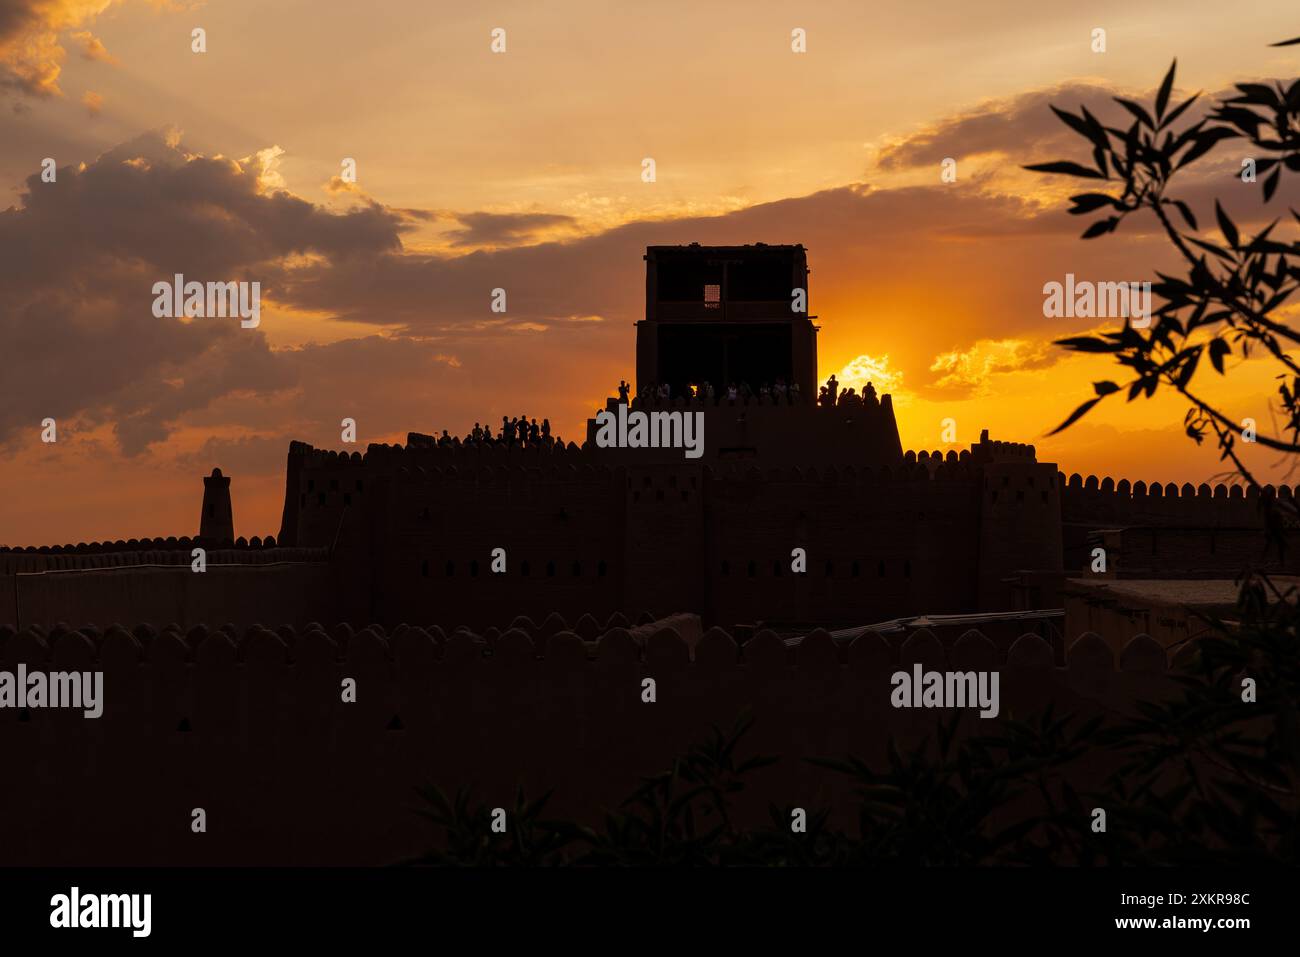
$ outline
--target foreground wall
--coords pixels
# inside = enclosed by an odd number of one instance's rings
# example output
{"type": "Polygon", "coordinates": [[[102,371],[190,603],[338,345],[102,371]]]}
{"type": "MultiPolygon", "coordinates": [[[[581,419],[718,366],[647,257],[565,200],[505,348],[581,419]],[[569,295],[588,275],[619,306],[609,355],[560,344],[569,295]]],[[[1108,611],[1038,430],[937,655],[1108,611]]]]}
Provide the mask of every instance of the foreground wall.
{"type": "MultiPolygon", "coordinates": [[[[1130,711],[1134,701],[1169,693],[1164,653],[1144,636],[1130,641],[1118,663],[1095,635],[1074,641],[1060,669],[1042,638],[1026,635],[1003,658],[984,636],[971,632],[947,649],[926,631],[894,649],[872,633],[841,649],[822,631],[792,649],[766,631],[739,647],[727,633],[670,621],[631,630],[615,627],[588,641],[554,618],[483,639],[462,631],[445,638],[437,628],[294,630],[177,628],[40,633],[0,628],[0,666],[105,671],[104,717],[86,721],[79,712],[0,710],[0,749],[10,773],[0,795],[0,864],[381,864],[426,850],[434,835],[418,814],[417,785],[436,782],[449,792],[470,784],[484,802],[511,808],[518,785],[534,796],[555,787],[548,814],[593,821],[718,723],[728,725],[747,707],[757,721],[741,752],[780,755],[781,763],[756,773],[737,811],[743,823],[764,823],[769,804],[834,808],[838,826],[853,827],[854,804],[846,781],[803,760],[810,756],[856,754],[880,768],[891,733],[906,745],[930,736],[953,712],[890,708],[890,674],[909,666],[1000,671],[1001,717],[988,721],[965,712],[960,733],[993,733],[1008,715],[1023,717],[1047,704],[1083,716],[1130,711]],[[207,834],[191,833],[191,811],[201,807],[207,814],[207,834]],[[642,703],[642,679],[656,679],[658,702],[642,703]],[[343,679],[356,680],[357,703],[341,702],[343,679]]],[[[1110,772],[1105,755],[1084,758],[1074,787],[1087,791],[1110,772]]]]}

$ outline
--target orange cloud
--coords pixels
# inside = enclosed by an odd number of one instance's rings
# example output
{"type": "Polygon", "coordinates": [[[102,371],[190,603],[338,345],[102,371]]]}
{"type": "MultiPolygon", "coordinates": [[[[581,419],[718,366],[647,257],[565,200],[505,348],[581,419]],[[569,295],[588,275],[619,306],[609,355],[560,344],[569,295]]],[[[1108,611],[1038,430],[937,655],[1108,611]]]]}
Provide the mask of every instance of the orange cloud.
{"type": "Polygon", "coordinates": [[[350,192],[355,193],[361,193],[360,186],[354,181],[344,180],[341,175],[336,174],[325,184],[323,188],[330,193],[350,192]]]}
{"type": "Polygon", "coordinates": [[[890,360],[888,354],[877,357],[862,354],[850,361],[837,375],[837,379],[842,389],[853,388],[861,393],[869,382],[878,394],[891,394],[896,402],[902,397],[903,375],[902,371],[890,367],[890,360]]]}
{"type": "MultiPolygon", "coordinates": [[[[66,52],[62,44],[62,34],[88,24],[119,0],[12,0],[0,6],[0,87],[9,87],[31,96],[62,96],[58,82],[66,52]]],[[[97,49],[107,54],[101,43],[86,31],[73,34],[73,39],[87,37],[82,41],[83,51],[97,49]]]]}
{"type": "Polygon", "coordinates": [[[931,385],[935,390],[956,390],[974,395],[987,394],[991,387],[990,378],[997,373],[1037,368],[1051,364],[1061,358],[1063,354],[1060,350],[1054,350],[1047,342],[1024,339],[980,339],[965,350],[955,350],[937,355],[929,370],[940,375],[931,385]]]}
{"type": "Polygon", "coordinates": [[[79,31],[71,34],[71,39],[76,40],[81,46],[81,56],[87,60],[104,62],[115,66],[119,61],[109,53],[107,49],[100,40],[88,31],[79,31]]]}

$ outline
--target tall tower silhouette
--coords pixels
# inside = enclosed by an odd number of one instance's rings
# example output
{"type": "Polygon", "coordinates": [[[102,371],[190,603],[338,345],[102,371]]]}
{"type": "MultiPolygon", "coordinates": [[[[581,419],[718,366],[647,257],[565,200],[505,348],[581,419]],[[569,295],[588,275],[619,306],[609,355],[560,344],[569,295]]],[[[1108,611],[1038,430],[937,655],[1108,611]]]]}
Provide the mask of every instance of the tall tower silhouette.
{"type": "Polygon", "coordinates": [[[686,385],[711,382],[718,391],[746,381],[756,391],[762,383],[797,382],[805,395],[817,396],[817,329],[808,313],[808,265],[804,246],[759,244],[744,246],[649,246],[646,251],[646,318],[637,323],[637,390],[648,384],[670,383],[673,397],[682,394],[686,385]]]}
{"type": "Polygon", "coordinates": [[[234,537],[232,506],[229,488],[231,479],[222,475],[220,468],[214,468],[210,476],[204,477],[204,493],[199,532],[199,537],[219,541],[233,541],[234,537]]]}

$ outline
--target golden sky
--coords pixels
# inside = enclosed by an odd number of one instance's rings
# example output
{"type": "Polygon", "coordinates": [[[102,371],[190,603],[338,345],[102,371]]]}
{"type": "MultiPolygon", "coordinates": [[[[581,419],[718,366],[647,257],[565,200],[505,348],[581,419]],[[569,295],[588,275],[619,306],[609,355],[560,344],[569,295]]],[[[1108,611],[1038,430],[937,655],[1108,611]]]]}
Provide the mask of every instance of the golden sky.
{"type": "MultiPolygon", "coordinates": [[[[231,476],[238,535],[278,532],[288,441],[339,448],[339,420],[356,418],[360,445],[517,415],[548,416],[564,438],[581,439],[582,423],[633,367],[634,324],[643,305],[643,247],[670,243],[803,243],[809,247],[811,307],[821,326],[819,371],[893,392],[905,448],[967,447],[986,427],[995,438],[1036,443],[1041,459],[1081,473],[1196,484],[1224,471],[1215,454],[1182,435],[1185,402],[1108,400],[1063,435],[1043,437],[1103,380],[1121,378],[1105,359],[1069,356],[1049,343],[1097,324],[1042,316],[1043,284],[1071,274],[1095,281],[1148,279],[1174,264],[1152,222],[1127,222],[1119,234],[1085,243],[1064,198],[1086,187],[1022,171],[1021,164],[1085,156],[1048,107],[1088,108],[1119,123],[1115,94],[1149,100],[1173,57],[1179,58],[1176,98],[1254,78],[1297,76],[1300,49],[1267,46],[1300,33],[1294,3],[1254,2],[1248,16],[1219,2],[1020,3],[533,2],[489,4],[98,0],[0,0],[0,308],[0,544],[43,544],[196,532],[202,476],[218,465],[231,476]],[[260,327],[155,319],[150,287],[178,271],[196,278],[261,280],[264,292],[260,327]],[[490,289],[508,290],[507,314],[489,312],[490,289]],[[39,441],[44,417],[58,421],[59,442],[39,441]],[[940,181],[943,158],[957,159],[957,181],[940,181]],[[339,180],[346,158],[356,160],[357,183],[339,180]],[[791,51],[792,30],[806,31],[806,54],[791,51]],[[491,52],[493,28],[505,29],[505,53],[491,52]],[[39,178],[44,157],[59,170],[54,184],[39,178]],[[941,441],[946,418],[956,420],[957,443],[941,441]],[[1106,30],[1106,52],[1092,51],[1093,29],[1106,30]],[[645,157],[656,160],[656,181],[641,181],[645,157]],[[206,53],[192,51],[194,29],[205,30],[206,53]]],[[[1247,226],[1298,201],[1292,184],[1264,209],[1256,188],[1239,182],[1240,148],[1227,145],[1186,174],[1187,199],[1206,218],[1216,196],[1247,226]]],[[[1270,424],[1271,367],[1241,362],[1211,393],[1231,415],[1270,424]]],[[[1251,464],[1280,481],[1277,457],[1252,448],[1251,464]]]]}

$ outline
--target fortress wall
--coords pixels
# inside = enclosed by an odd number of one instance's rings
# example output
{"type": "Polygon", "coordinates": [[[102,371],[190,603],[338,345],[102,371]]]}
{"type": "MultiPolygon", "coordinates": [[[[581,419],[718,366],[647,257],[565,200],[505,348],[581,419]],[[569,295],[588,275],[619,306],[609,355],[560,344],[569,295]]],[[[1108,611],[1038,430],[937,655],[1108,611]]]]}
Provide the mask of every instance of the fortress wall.
{"type": "Polygon", "coordinates": [[[553,608],[589,608],[603,617],[624,605],[619,574],[623,563],[622,480],[614,470],[583,465],[465,465],[402,468],[387,486],[388,504],[374,521],[383,527],[383,545],[375,548],[377,602],[388,622],[437,620],[480,625],[499,617],[504,604],[516,613],[543,616],[553,608]],[[492,549],[505,548],[506,573],[492,573],[492,549]]]}
{"type": "MultiPolygon", "coordinates": [[[[285,522],[296,521],[294,528],[281,528],[281,538],[301,546],[328,547],[336,538],[345,509],[359,508],[365,499],[367,484],[377,477],[379,470],[358,451],[350,454],[316,450],[301,443],[294,443],[295,450],[290,453],[288,484],[297,479],[295,500],[286,501],[285,522]]],[[[287,487],[286,495],[292,494],[287,487]]]]}
{"type": "Polygon", "coordinates": [[[1093,547],[1107,547],[1108,574],[1128,577],[1193,578],[1230,576],[1248,565],[1285,573],[1300,572],[1300,534],[1293,530],[1282,532],[1288,544],[1284,555],[1269,547],[1264,531],[1263,499],[1275,497],[1292,502],[1298,493],[1289,486],[1265,486],[1261,492],[1239,485],[1174,486],[1075,476],[1069,478],[1062,500],[1064,566],[1075,573],[1091,568],[1093,547]]]}
{"type": "Polygon", "coordinates": [[[503,606],[538,617],[555,608],[569,615],[590,608],[602,617],[615,610],[698,611],[710,622],[874,620],[912,613],[967,610],[975,605],[979,541],[979,471],[956,461],[883,470],[777,469],[767,471],[666,465],[615,468],[567,465],[557,468],[403,466],[391,484],[392,503],[367,521],[383,526],[382,545],[374,541],[376,608],[385,623],[438,620],[480,625],[495,618],[503,606]],[[492,547],[507,548],[507,574],[490,573],[492,547]],[[791,549],[805,548],[809,572],[800,576],[791,571],[791,549]]]}
{"type": "Polygon", "coordinates": [[[1008,609],[1016,606],[1008,579],[1020,571],[1059,572],[1063,567],[1063,543],[1061,529],[1061,489],[1054,466],[1034,462],[1031,447],[1029,456],[1021,458],[1004,456],[983,466],[981,497],[979,573],[979,609],[984,610],[1008,609]]]}
{"type": "MultiPolygon", "coordinates": [[[[146,539],[0,551],[0,620],[53,624],[60,621],[73,623],[102,620],[183,620],[178,611],[189,598],[202,604],[189,612],[190,620],[232,620],[245,624],[261,619],[304,621],[298,613],[303,604],[329,593],[307,586],[282,595],[278,590],[286,575],[282,571],[269,576],[253,573],[252,568],[259,565],[319,567],[328,560],[327,550],[277,547],[273,538],[255,539],[220,544],[197,538],[146,539]],[[207,582],[185,580],[190,576],[202,578],[191,569],[193,547],[204,547],[208,564],[207,582]],[[220,603],[225,595],[234,596],[231,607],[242,617],[221,616],[220,603]]],[[[307,582],[315,582],[321,571],[296,576],[307,582]]]]}
{"type": "Polygon", "coordinates": [[[892,470],[825,469],[720,471],[709,483],[709,525],[706,533],[713,621],[730,622],[765,620],[814,621],[832,618],[869,622],[923,611],[942,612],[973,605],[978,533],[978,478],[964,466],[947,467],[932,477],[924,467],[906,466],[892,470]],[[793,575],[791,550],[797,546],[806,549],[807,574],[793,575]]]}
{"type": "Polygon", "coordinates": [[[200,621],[228,621],[242,626],[260,620],[285,620],[302,626],[314,618],[329,617],[332,604],[325,560],[270,563],[225,562],[229,555],[210,551],[206,573],[192,572],[188,552],[178,553],[185,561],[96,567],[0,575],[0,610],[8,620],[52,626],[60,621],[75,625],[86,622],[141,619],[160,622],[174,621],[186,627],[200,621]]]}
{"type": "MultiPolygon", "coordinates": [[[[830,464],[860,466],[897,463],[901,450],[891,404],[887,401],[873,406],[819,407],[813,404],[794,406],[752,401],[747,404],[723,402],[716,406],[675,406],[671,408],[703,409],[705,415],[705,436],[708,451],[756,446],[766,463],[784,466],[830,464]]],[[[668,407],[646,406],[647,412],[668,407]]]]}
{"type": "Polygon", "coordinates": [[[981,523],[979,508],[981,471],[971,463],[955,463],[950,460],[945,466],[931,466],[932,480],[922,499],[914,504],[917,526],[914,534],[919,554],[913,559],[912,578],[919,585],[914,604],[918,614],[934,609],[935,613],[956,612],[979,607],[977,570],[981,561],[979,534],[981,523]]]}
{"type": "MultiPolygon", "coordinates": [[[[1026,506],[1009,491],[996,520],[982,514],[981,481],[987,469],[1020,469],[1031,484],[1048,467],[1034,464],[1032,447],[989,442],[982,450],[990,465],[969,454],[910,453],[891,469],[780,467],[760,471],[732,461],[715,467],[688,461],[613,466],[605,450],[508,447],[370,447],[364,459],[367,474],[343,524],[343,511],[329,512],[330,540],[354,525],[341,541],[338,592],[350,596],[350,614],[386,622],[441,620],[483,625],[504,605],[535,616],[550,611],[700,611],[711,624],[762,620],[868,622],[907,614],[953,612],[980,608],[979,566],[991,561],[998,577],[1021,568],[1059,567],[1060,539],[1036,499],[1026,506]],[[805,575],[791,573],[791,549],[805,547],[809,564],[805,575]],[[490,573],[491,549],[507,548],[507,574],[490,573]]],[[[324,464],[350,470],[363,460],[347,456],[324,457],[324,464]]],[[[320,472],[317,496],[341,495],[320,472]]]]}
{"type": "MultiPolygon", "coordinates": [[[[1300,535],[1293,531],[1286,533],[1287,548],[1284,553],[1270,547],[1261,529],[1150,527],[1139,527],[1101,533],[1093,542],[1106,548],[1109,576],[1121,578],[1232,578],[1249,568],[1280,574],[1300,574],[1300,535]]],[[[1083,555],[1079,570],[1091,569],[1090,551],[1083,555]]]]}
{"type": "Polygon", "coordinates": [[[55,570],[82,569],[150,564],[191,565],[193,547],[204,547],[209,562],[248,564],[267,564],[276,562],[320,560],[328,554],[326,549],[279,547],[269,535],[265,540],[255,537],[250,541],[240,538],[233,542],[215,542],[199,538],[162,538],[46,547],[0,550],[0,576],[55,570]]]}
{"type": "MultiPolygon", "coordinates": [[[[778,467],[760,471],[732,462],[714,468],[695,461],[611,467],[604,452],[568,447],[410,447],[370,446],[365,455],[322,452],[296,443],[290,457],[299,485],[298,524],[289,537],[313,548],[269,549],[258,539],[229,560],[210,553],[209,562],[325,561],[329,545],[336,545],[322,589],[337,616],[386,623],[437,620],[483,626],[504,608],[539,617],[556,608],[567,614],[690,610],[724,625],[765,620],[868,622],[905,615],[1011,606],[984,599],[977,571],[1049,567],[1055,532],[1036,499],[1026,505],[1008,491],[996,517],[982,501],[981,481],[996,469],[1020,470],[1017,482],[1030,482],[1047,467],[1033,463],[1033,447],[987,442],[973,453],[910,453],[892,468],[778,467]],[[491,549],[507,549],[507,574],[491,574],[491,549]],[[806,548],[808,573],[791,573],[791,549],[806,548]]],[[[0,573],[122,564],[188,564],[190,539],[170,539],[0,553],[0,573]]],[[[39,587],[70,600],[59,620],[95,620],[106,606],[119,618],[169,617],[178,579],[151,574],[144,585],[109,601],[110,585],[92,586],[96,597],[78,605],[70,588],[39,587]],[[133,612],[127,594],[147,602],[133,612]]],[[[290,594],[277,606],[274,586],[263,603],[241,606],[241,615],[299,621],[303,606],[290,594]]],[[[11,587],[0,606],[15,616],[11,587]]]]}
{"type": "MultiPolygon", "coordinates": [[[[1062,498],[1062,519],[1067,524],[1103,527],[1134,525],[1262,528],[1257,491],[1238,485],[1199,486],[1152,483],[1088,476],[1084,478],[1076,473],[1068,477],[1059,473],[1064,490],[1062,498]]],[[[1293,499],[1297,492],[1289,486],[1277,486],[1264,486],[1264,495],[1293,499]]]]}
{"type": "Polygon", "coordinates": [[[671,611],[704,611],[707,607],[711,579],[706,564],[707,516],[713,507],[706,470],[700,465],[673,465],[630,467],[619,470],[624,498],[622,507],[624,538],[620,567],[623,609],[650,608],[662,614],[671,611]]]}
{"type": "MultiPolygon", "coordinates": [[[[742,824],[766,822],[768,805],[833,808],[836,826],[854,827],[850,782],[802,760],[803,756],[855,754],[883,769],[890,735],[906,749],[930,738],[954,711],[892,709],[890,675],[919,661],[926,669],[999,670],[1001,717],[985,720],[963,711],[957,735],[996,733],[1002,717],[1027,715],[1048,704],[1081,717],[1133,710],[1134,701],[1171,693],[1163,652],[1145,635],[1132,639],[1117,661],[1096,635],[1072,642],[1065,667],[1053,668],[1050,649],[1037,635],[1019,639],[1003,659],[984,636],[970,632],[947,651],[926,631],[894,650],[870,633],[843,649],[817,631],[793,649],[763,631],[740,648],[726,632],[712,628],[694,648],[666,625],[641,642],[617,627],[590,644],[551,623],[546,629],[506,631],[488,647],[470,635],[409,628],[237,630],[182,629],[38,633],[0,629],[0,668],[104,670],[105,715],[94,721],[69,711],[0,711],[0,750],[23,771],[23,786],[0,791],[0,817],[20,824],[0,848],[1,864],[383,864],[424,849],[434,836],[417,813],[416,786],[437,782],[449,793],[471,782],[480,800],[510,808],[521,783],[530,797],[557,787],[547,814],[593,821],[674,756],[750,707],[757,722],[738,754],[778,754],[781,763],[753,774],[736,810],[742,824]],[[194,806],[207,811],[208,834],[189,831],[194,806]],[[344,677],[357,681],[356,703],[340,702],[344,677]],[[657,680],[657,702],[640,700],[644,677],[657,680]]],[[[1085,790],[1110,771],[1108,754],[1096,753],[1075,766],[1074,787],[1085,790]]]]}
{"type": "MultiPolygon", "coordinates": [[[[874,406],[861,405],[821,407],[808,400],[794,405],[752,398],[748,401],[720,402],[716,405],[680,399],[649,403],[633,398],[631,411],[704,413],[705,460],[712,462],[738,450],[756,448],[766,464],[780,466],[833,464],[860,466],[897,463],[902,453],[890,398],[886,396],[874,406]]],[[[654,452],[645,450],[594,449],[595,419],[588,420],[587,445],[602,458],[612,455],[619,464],[635,464],[654,452]]],[[[682,456],[679,450],[658,453],[659,460],[682,456]]],[[[617,399],[608,399],[606,410],[617,412],[617,399]]]]}
{"type": "MultiPolygon", "coordinates": [[[[365,453],[322,450],[295,441],[291,446],[289,470],[290,484],[296,483],[294,500],[286,502],[285,521],[294,523],[294,543],[301,545],[329,546],[337,534],[346,509],[360,510],[365,504],[367,487],[380,477],[396,475],[400,469],[434,469],[525,468],[593,464],[594,457],[576,446],[544,448],[496,445],[491,447],[422,445],[433,437],[411,433],[408,446],[369,445],[365,453]]],[[[282,529],[282,536],[288,540],[287,529],[282,529]]]]}

